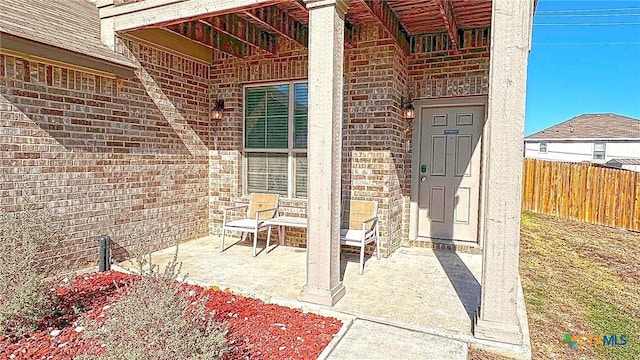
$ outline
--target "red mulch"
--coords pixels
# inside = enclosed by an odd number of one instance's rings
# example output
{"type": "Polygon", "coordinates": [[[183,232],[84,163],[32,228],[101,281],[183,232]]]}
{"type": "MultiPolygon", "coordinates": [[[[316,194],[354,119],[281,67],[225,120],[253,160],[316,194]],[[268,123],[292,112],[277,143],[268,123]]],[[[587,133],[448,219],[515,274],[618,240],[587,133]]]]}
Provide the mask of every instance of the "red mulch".
{"type": "MultiPolygon", "coordinates": [[[[315,359],[339,330],[342,324],[339,320],[308,313],[304,313],[299,310],[266,303],[256,299],[243,297],[231,293],[194,286],[184,286],[188,289],[196,292],[197,296],[204,295],[208,296],[207,307],[212,311],[216,320],[225,323],[228,330],[227,338],[232,346],[231,352],[226,355],[226,359],[315,359]]],[[[55,290],[60,299],[59,306],[60,312],[43,320],[39,329],[14,340],[0,335],[0,358],[29,359],[72,359],[76,356],[85,353],[95,353],[102,350],[95,340],[83,338],[83,330],[77,327],[77,321],[79,316],[95,319],[102,313],[103,307],[117,301],[119,293],[115,284],[121,285],[135,280],[137,276],[114,272],[79,275],[71,285],[57,287],[55,290]],[[52,336],[53,330],[60,330],[59,334],[52,336]]]]}

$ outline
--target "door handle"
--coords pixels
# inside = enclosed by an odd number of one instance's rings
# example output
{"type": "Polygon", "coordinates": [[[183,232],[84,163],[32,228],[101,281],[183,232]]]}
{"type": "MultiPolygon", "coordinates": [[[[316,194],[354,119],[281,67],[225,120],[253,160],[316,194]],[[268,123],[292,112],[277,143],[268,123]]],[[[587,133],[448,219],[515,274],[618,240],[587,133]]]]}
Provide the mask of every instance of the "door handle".
{"type": "Polygon", "coordinates": [[[421,176],[420,181],[422,182],[426,182],[427,178],[426,176],[421,176]]]}

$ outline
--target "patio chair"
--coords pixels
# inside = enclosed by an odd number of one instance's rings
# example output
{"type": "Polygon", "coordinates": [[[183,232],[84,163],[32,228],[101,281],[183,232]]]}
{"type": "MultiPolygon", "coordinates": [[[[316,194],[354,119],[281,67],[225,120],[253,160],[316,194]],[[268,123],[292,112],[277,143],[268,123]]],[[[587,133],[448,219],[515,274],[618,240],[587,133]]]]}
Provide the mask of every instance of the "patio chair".
{"type": "Polygon", "coordinates": [[[360,247],[360,261],[359,274],[363,275],[365,246],[371,242],[375,242],[377,257],[380,260],[379,237],[379,228],[377,210],[377,202],[373,201],[350,200],[343,205],[343,212],[340,236],[341,245],[354,246],[360,247]]]}
{"type": "Polygon", "coordinates": [[[220,246],[221,252],[224,251],[225,232],[229,230],[242,232],[242,241],[246,238],[247,234],[252,234],[253,238],[253,256],[256,257],[257,239],[259,231],[268,230],[268,237],[270,237],[271,229],[270,225],[265,224],[265,220],[275,217],[277,213],[278,203],[278,195],[275,194],[251,193],[249,204],[226,208],[224,209],[221,241],[220,246]],[[247,208],[244,218],[229,220],[228,211],[243,209],[241,208],[247,208]]]}

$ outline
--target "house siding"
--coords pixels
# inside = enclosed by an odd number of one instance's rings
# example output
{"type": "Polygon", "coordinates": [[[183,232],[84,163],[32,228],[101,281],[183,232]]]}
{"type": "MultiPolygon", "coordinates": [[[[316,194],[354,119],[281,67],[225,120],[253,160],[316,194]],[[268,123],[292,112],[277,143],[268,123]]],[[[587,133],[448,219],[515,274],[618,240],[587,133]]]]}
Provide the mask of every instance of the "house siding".
{"type": "Polygon", "coordinates": [[[598,160],[593,159],[594,143],[597,141],[568,141],[548,140],[550,141],[529,140],[525,141],[525,157],[546,160],[557,161],[578,162],[587,161],[597,163],[605,163],[611,159],[640,158],[640,139],[635,141],[625,140],[618,141],[608,140],[604,140],[606,150],[604,159],[598,160]],[[540,142],[547,142],[547,153],[540,153],[539,149],[540,142]]]}
{"type": "Polygon", "coordinates": [[[55,223],[62,226],[63,241],[58,255],[51,255],[47,260],[62,258],[72,261],[74,269],[95,263],[98,257],[97,235],[106,234],[112,238],[114,258],[123,258],[138,245],[147,244],[152,250],[171,246],[177,242],[199,237],[207,234],[208,207],[206,198],[208,170],[207,148],[211,142],[208,126],[209,90],[208,85],[209,67],[145,45],[124,40],[119,47],[142,65],[136,76],[128,79],[114,79],[71,68],[0,54],[0,202],[0,209],[9,212],[24,210],[26,199],[36,206],[50,209],[55,223]],[[186,124],[192,132],[178,131],[186,124]]]}
{"type": "Polygon", "coordinates": [[[626,170],[634,171],[636,172],[640,172],[640,165],[623,165],[619,168],[626,170]]]}

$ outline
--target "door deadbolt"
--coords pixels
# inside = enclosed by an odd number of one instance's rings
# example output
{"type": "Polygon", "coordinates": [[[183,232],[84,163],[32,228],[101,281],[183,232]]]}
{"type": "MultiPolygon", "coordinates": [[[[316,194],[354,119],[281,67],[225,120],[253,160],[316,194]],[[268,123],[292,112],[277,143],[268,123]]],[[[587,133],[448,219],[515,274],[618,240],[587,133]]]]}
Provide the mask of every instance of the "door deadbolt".
{"type": "Polygon", "coordinates": [[[427,171],[427,166],[423,164],[424,165],[421,165],[420,169],[421,173],[426,173],[427,171]]]}

